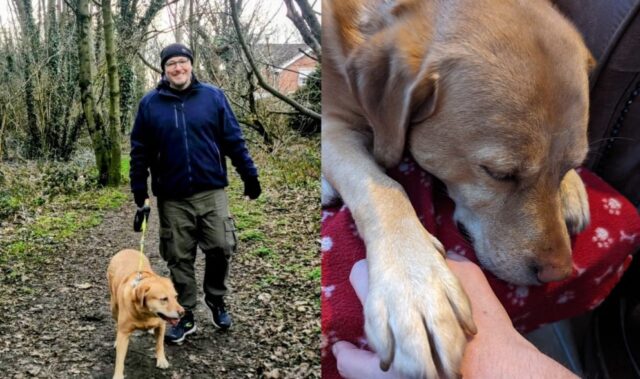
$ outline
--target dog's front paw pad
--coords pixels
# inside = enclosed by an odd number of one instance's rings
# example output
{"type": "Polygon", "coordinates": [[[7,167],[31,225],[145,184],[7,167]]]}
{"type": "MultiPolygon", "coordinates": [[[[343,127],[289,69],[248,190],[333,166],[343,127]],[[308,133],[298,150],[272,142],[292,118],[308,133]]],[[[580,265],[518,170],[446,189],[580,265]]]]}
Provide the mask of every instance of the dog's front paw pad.
{"type": "Polygon", "coordinates": [[[160,357],[157,361],[156,367],[163,369],[169,368],[170,365],[167,359],[165,358],[160,359],[160,357]]]}

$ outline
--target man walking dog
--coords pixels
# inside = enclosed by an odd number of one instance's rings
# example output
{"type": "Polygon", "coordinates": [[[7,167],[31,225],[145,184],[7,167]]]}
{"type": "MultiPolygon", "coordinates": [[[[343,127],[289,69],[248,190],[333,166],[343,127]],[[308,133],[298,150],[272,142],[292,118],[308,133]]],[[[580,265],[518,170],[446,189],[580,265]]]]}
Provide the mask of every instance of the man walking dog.
{"type": "Polygon", "coordinates": [[[224,295],[228,293],[227,283],[230,259],[236,244],[235,227],[229,213],[227,196],[224,188],[228,185],[225,156],[229,157],[244,182],[244,195],[255,200],[261,193],[257,170],[245,145],[241,130],[222,90],[211,85],[199,82],[192,73],[193,55],[190,49],[181,44],[175,43],[165,47],[161,53],[162,78],[157,87],[145,95],[140,102],[131,137],[131,160],[130,171],[131,187],[137,207],[141,208],[148,197],[147,180],[150,169],[153,194],[157,197],[160,226],[160,254],[167,263],[177,292],[179,303],[187,310],[177,325],[167,329],[166,341],[180,343],[196,329],[193,313],[197,303],[197,292],[194,265],[198,245],[205,254],[204,301],[211,312],[212,323],[218,328],[228,329],[233,321],[225,308],[224,295]]]}

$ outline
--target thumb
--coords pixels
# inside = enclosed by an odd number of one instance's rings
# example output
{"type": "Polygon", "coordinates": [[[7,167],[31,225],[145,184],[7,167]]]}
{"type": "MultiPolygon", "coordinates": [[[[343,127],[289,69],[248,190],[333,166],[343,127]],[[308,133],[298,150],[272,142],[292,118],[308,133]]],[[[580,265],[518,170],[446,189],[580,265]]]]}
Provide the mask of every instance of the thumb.
{"type": "Polygon", "coordinates": [[[376,354],[370,351],[357,348],[355,345],[345,341],[340,341],[333,344],[332,351],[336,358],[338,370],[341,376],[347,379],[363,378],[380,379],[389,379],[398,377],[392,371],[384,372],[380,370],[380,361],[376,354]]]}

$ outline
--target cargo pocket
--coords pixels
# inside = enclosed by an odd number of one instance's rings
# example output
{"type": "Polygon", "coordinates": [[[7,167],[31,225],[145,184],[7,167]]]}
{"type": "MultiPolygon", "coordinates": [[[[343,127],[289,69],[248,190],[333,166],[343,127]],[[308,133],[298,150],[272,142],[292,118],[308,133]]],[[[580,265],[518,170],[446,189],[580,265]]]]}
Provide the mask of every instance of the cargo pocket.
{"type": "Polygon", "coordinates": [[[160,242],[159,251],[161,256],[164,260],[168,262],[168,258],[171,253],[173,242],[173,234],[171,228],[160,228],[160,242]]]}
{"type": "Polygon", "coordinates": [[[237,245],[236,227],[234,221],[232,217],[227,217],[224,221],[225,241],[231,253],[235,253],[237,245]]]}

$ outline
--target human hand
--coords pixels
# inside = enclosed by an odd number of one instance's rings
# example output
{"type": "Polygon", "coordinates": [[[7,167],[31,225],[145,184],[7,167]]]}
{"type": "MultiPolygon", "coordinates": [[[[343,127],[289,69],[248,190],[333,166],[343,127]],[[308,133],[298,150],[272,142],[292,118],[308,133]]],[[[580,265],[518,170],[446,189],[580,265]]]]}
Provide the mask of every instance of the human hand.
{"type": "Polygon", "coordinates": [[[132,194],[134,194],[134,201],[138,208],[142,208],[145,204],[145,200],[149,197],[146,190],[141,190],[143,191],[136,191],[132,194]]]}
{"type": "MultiPolygon", "coordinates": [[[[532,377],[577,378],[574,374],[538,350],[514,329],[508,315],[493,292],[480,268],[475,264],[463,257],[450,253],[446,260],[449,267],[460,280],[464,289],[470,296],[474,322],[479,332],[469,340],[462,361],[461,375],[466,378],[504,378],[521,377],[525,371],[532,377]]],[[[360,349],[345,341],[339,341],[333,345],[332,350],[337,362],[338,371],[346,379],[359,378],[386,379],[402,377],[394,370],[393,364],[389,371],[385,372],[380,369],[380,359],[375,353],[360,349]]],[[[361,303],[366,300],[368,289],[368,276],[366,260],[362,260],[353,265],[350,277],[350,281],[361,303]]]]}
{"type": "Polygon", "coordinates": [[[257,176],[249,176],[244,179],[244,196],[248,196],[251,200],[256,199],[260,196],[261,192],[261,187],[257,176]]]}
{"type": "Polygon", "coordinates": [[[145,199],[142,207],[139,207],[136,211],[134,219],[133,228],[135,232],[139,232],[143,230],[142,229],[143,223],[145,219],[148,221],[151,209],[149,205],[149,200],[145,199]]]}

